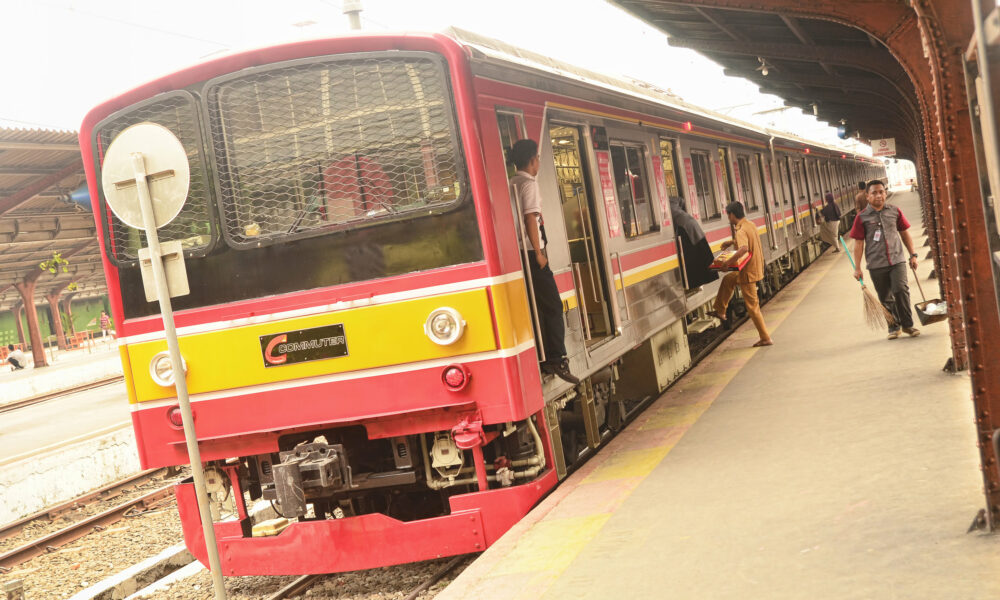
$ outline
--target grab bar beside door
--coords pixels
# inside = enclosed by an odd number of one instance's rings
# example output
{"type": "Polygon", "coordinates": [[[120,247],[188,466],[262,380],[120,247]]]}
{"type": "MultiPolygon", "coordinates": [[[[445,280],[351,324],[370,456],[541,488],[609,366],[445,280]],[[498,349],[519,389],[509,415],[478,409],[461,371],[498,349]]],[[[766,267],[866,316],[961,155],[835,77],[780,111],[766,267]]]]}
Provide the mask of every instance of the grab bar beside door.
{"type": "Polygon", "coordinates": [[[621,262],[620,253],[616,253],[612,254],[615,258],[618,268],[619,279],[621,284],[623,296],[626,319],[631,321],[631,316],[630,309],[625,283],[624,274],[621,262]]]}
{"type": "Polygon", "coordinates": [[[540,322],[538,316],[538,312],[536,298],[531,271],[531,267],[530,258],[528,254],[528,245],[524,241],[525,236],[524,228],[523,211],[517,188],[512,186],[511,189],[513,193],[518,214],[517,215],[520,225],[515,231],[521,232],[519,243],[522,247],[522,251],[524,258],[525,272],[528,290],[533,310],[531,310],[532,319],[535,326],[535,330],[539,336],[540,362],[546,362],[546,355],[540,322]]]}
{"type": "Polygon", "coordinates": [[[592,338],[587,315],[587,310],[585,296],[583,293],[583,282],[580,271],[579,263],[573,263],[575,273],[578,284],[578,292],[579,310],[581,317],[582,324],[584,328],[585,336],[585,341],[590,341],[592,338]]]}

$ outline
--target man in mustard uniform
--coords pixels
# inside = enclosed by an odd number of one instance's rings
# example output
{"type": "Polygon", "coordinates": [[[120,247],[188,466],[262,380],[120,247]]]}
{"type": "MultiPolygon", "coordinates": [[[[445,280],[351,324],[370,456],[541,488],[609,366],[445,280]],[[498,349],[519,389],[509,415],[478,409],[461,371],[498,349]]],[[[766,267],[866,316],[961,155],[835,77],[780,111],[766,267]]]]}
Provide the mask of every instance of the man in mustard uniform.
{"type": "Polygon", "coordinates": [[[757,282],[763,279],[764,270],[763,255],[758,232],[756,226],[746,218],[744,206],[739,202],[732,202],[726,208],[729,221],[735,231],[734,240],[727,241],[722,246],[723,250],[734,245],[738,252],[727,262],[728,266],[735,266],[746,254],[750,253],[750,259],[742,270],[728,273],[723,279],[714,306],[714,316],[725,321],[726,310],[735,288],[739,284],[747,311],[757,330],[760,338],[754,345],[756,347],[774,345],[767,329],[760,309],[757,291],[757,282]]]}

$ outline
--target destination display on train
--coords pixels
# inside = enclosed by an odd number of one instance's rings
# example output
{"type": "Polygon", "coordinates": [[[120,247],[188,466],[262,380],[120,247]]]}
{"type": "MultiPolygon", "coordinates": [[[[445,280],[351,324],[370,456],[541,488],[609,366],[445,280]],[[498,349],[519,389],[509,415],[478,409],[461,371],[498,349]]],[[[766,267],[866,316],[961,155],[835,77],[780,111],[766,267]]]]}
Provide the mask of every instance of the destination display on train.
{"type": "Polygon", "coordinates": [[[347,356],[348,351],[343,323],[314,328],[259,336],[265,367],[270,367],[347,356]]]}

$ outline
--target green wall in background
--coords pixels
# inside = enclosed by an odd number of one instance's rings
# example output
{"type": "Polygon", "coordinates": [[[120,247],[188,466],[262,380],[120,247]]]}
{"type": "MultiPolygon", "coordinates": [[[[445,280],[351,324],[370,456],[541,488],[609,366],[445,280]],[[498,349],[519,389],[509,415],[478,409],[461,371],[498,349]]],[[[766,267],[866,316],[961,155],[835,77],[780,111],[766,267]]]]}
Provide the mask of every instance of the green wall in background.
{"type": "MultiPolygon", "coordinates": [[[[73,300],[72,307],[75,330],[79,332],[88,329],[95,331],[100,331],[99,317],[102,310],[110,311],[106,297],[73,300]]],[[[8,310],[0,313],[0,344],[5,345],[13,343],[19,343],[13,312],[8,310]]],[[[49,316],[48,304],[44,303],[36,306],[41,334],[43,339],[53,334],[49,316]]],[[[26,338],[28,334],[26,317],[22,315],[22,322],[26,338]]],[[[65,330],[67,323],[66,316],[62,315],[65,330]]]]}

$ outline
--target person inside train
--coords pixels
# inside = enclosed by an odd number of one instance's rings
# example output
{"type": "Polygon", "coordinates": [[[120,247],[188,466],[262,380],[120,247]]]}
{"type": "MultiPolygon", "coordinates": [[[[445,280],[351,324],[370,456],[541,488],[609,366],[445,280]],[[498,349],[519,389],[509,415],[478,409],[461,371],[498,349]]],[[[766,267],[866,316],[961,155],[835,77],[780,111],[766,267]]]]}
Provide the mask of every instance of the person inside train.
{"type": "Polygon", "coordinates": [[[867,182],[861,181],[859,184],[859,191],[856,196],[855,201],[856,214],[860,214],[868,205],[868,201],[867,182]]]}
{"type": "Polygon", "coordinates": [[[510,181],[512,197],[519,200],[523,216],[524,228],[523,241],[528,257],[531,280],[533,287],[537,313],[540,323],[542,343],[545,359],[540,365],[543,373],[557,376],[574,385],[579,383],[579,379],[570,372],[564,340],[565,330],[562,301],[545,252],[546,241],[541,210],[541,194],[536,178],[540,165],[537,142],[530,139],[523,139],[514,143],[510,152],[510,159],[517,171],[510,181]]]}
{"type": "Polygon", "coordinates": [[[758,332],[759,339],[753,346],[769,346],[773,344],[760,310],[757,288],[757,282],[763,279],[764,265],[762,249],[757,228],[745,215],[745,209],[741,202],[735,201],[726,206],[726,210],[729,222],[735,228],[734,239],[722,244],[723,250],[734,245],[737,250],[727,263],[728,267],[735,267],[746,254],[750,253],[750,259],[741,270],[730,272],[723,278],[716,298],[712,315],[724,321],[728,305],[733,295],[735,287],[739,285],[747,311],[758,332]]]}
{"type": "Polygon", "coordinates": [[[692,289],[706,284],[718,279],[718,273],[709,267],[714,259],[710,245],[698,221],[685,211],[684,199],[676,195],[669,198],[676,239],[679,241],[679,251],[682,255],[682,260],[687,288],[692,289]]]}

